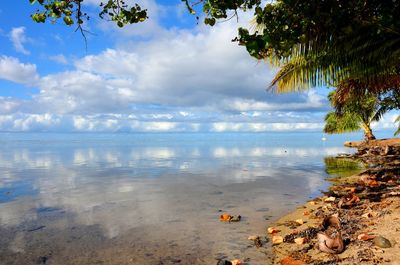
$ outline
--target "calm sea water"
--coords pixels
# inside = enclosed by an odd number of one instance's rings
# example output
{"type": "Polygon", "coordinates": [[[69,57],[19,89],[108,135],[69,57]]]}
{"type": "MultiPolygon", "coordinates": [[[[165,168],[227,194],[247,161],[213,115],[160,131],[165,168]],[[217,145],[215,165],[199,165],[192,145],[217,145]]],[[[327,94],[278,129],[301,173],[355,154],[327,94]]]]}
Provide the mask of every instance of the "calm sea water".
{"type": "Polygon", "coordinates": [[[215,264],[218,258],[250,258],[249,264],[263,264],[268,258],[268,249],[255,249],[246,238],[250,235],[265,235],[265,229],[271,221],[327,188],[324,157],[351,151],[343,147],[343,140],[360,139],[360,135],[328,136],[326,141],[321,141],[322,133],[212,134],[56,134],[0,133],[0,264],[215,264]],[[221,223],[218,216],[223,212],[242,215],[243,219],[238,223],[221,223]]]}

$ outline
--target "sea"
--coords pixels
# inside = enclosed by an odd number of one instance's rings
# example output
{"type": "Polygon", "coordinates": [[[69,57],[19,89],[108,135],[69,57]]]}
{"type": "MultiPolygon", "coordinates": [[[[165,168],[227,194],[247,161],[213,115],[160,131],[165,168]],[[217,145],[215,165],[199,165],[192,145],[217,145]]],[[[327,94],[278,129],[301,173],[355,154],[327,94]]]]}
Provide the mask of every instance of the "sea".
{"type": "MultiPolygon", "coordinates": [[[[329,188],[329,175],[326,170],[325,159],[343,153],[351,153],[355,151],[343,146],[344,140],[362,140],[362,134],[327,135],[317,132],[294,132],[290,133],[67,133],[0,133],[0,264],[138,264],[142,265],[181,264],[216,264],[221,259],[240,259],[250,264],[268,264],[271,254],[265,229],[280,217],[329,188]],[[241,222],[220,222],[220,214],[241,215],[241,222]],[[248,237],[254,235],[260,236],[265,245],[257,249],[248,237]]],[[[390,133],[380,133],[379,137],[391,137],[390,133]]]]}

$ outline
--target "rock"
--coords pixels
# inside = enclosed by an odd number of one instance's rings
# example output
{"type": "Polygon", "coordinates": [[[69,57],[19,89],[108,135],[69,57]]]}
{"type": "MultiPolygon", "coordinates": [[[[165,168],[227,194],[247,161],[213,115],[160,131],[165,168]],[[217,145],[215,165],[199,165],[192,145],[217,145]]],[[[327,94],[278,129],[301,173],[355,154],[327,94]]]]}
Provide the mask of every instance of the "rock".
{"type": "Polygon", "coordinates": [[[328,202],[333,202],[337,199],[336,198],[332,196],[327,198],[323,201],[328,202]]]}
{"type": "Polygon", "coordinates": [[[378,236],[374,238],[373,241],[375,245],[381,248],[388,248],[392,247],[392,246],[389,240],[381,236],[378,236]]]}
{"type": "Polygon", "coordinates": [[[283,237],[281,236],[273,236],[272,238],[272,242],[274,245],[279,244],[281,244],[283,241],[283,237]]]}
{"type": "Polygon", "coordinates": [[[301,245],[305,243],[306,242],[306,238],[302,237],[300,237],[295,239],[294,238],[294,242],[299,245],[301,245]]]}

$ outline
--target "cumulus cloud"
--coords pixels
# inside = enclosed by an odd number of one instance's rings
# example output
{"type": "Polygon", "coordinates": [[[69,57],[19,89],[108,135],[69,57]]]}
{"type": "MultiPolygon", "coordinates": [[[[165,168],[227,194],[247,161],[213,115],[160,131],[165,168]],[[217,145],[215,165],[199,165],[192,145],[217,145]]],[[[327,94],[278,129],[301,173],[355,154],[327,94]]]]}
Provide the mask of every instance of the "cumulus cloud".
{"type": "Polygon", "coordinates": [[[12,29],[9,35],[11,41],[16,51],[26,55],[29,55],[30,53],[24,46],[28,39],[26,36],[26,32],[25,34],[26,28],[24,27],[15,27],[17,28],[12,28],[12,29]]]}
{"type": "Polygon", "coordinates": [[[51,59],[49,60],[51,60],[61,64],[67,64],[68,62],[67,58],[62,54],[58,54],[56,55],[48,57],[51,59]]]}
{"type": "Polygon", "coordinates": [[[6,56],[0,56],[0,79],[3,79],[15,82],[15,83],[24,84],[28,86],[32,86],[36,85],[39,79],[39,76],[36,69],[37,68],[35,64],[29,64],[21,63],[17,58],[6,56]]]}

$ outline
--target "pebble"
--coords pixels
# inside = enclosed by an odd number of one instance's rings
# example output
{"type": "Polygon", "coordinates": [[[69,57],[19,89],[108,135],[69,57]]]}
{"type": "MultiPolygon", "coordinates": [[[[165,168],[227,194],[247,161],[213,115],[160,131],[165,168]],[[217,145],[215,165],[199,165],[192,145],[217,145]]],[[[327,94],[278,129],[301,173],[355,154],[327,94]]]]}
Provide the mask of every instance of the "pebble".
{"type": "Polygon", "coordinates": [[[392,247],[392,246],[389,240],[381,236],[378,236],[374,238],[373,241],[376,246],[383,248],[388,248],[392,247]]]}

